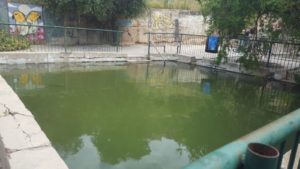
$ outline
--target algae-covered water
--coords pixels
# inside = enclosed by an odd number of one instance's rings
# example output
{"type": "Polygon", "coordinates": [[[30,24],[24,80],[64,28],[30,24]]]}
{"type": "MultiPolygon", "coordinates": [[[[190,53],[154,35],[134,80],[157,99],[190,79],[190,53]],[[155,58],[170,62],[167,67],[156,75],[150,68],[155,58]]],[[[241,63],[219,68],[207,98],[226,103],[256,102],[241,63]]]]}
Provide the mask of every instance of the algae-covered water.
{"type": "Polygon", "coordinates": [[[261,79],[211,70],[172,63],[167,63],[166,68],[160,63],[152,63],[150,64],[127,64],[115,65],[111,64],[97,65],[30,65],[1,67],[1,73],[35,117],[38,122],[70,169],[178,169],[186,165],[213,150],[272,121],[297,108],[300,104],[299,88],[292,85],[284,85],[274,82],[261,79]]]}

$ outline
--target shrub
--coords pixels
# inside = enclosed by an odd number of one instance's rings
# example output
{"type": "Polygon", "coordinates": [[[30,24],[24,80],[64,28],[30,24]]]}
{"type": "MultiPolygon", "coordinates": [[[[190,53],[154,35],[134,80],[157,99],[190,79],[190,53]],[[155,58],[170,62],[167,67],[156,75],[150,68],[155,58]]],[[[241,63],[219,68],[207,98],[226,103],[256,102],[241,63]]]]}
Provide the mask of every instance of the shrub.
{"type": "Polygon", "coordinates": [[[200,4],[195,0],[146,0],[147,4],[146,4],[148,8],[166,9],[179,9],[195,11],[199,11],[200,9],[200,4]]]}
{"type": "Polygon", "coordinates": [[[29,40],[26,39],[26,37],[12,35],[2,30],[0,30],[0,51],[14,51],[19,50],[26,49],[30,47],[30,43],[29,40]]]}

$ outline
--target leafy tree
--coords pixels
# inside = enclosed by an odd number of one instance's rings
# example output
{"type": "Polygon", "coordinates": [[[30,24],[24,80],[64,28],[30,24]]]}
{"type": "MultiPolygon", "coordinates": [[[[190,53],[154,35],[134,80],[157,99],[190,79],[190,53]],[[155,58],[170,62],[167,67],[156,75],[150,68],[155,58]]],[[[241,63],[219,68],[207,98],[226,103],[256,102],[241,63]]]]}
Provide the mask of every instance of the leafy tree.
{"type": "Polygon", "coordinates": [[[112,26],[116,19],[120,17],[133,17],[137,15],[142,12],[145,7],[145,0],[35,0],[36,2],[41,3],[45,6],[46,10],[47,10],[54,14],[57,18],[63,18],[66,16],[71,16],[77,19],[78,23],[80,23],[80,18],[90,19],[92,18],[94,22],[100,21],[101,22],[110,22],[112,26]]]}
{"type": "MultiPolygon", "coordinates": [[[[278,40],[282,41],[300,39],[300,1],[294,0],[197,0],[201,5],[203,15],[206,17],[210,25],[209,33],[218,32],[223,37],[227,37],[223,40],[223,44],[218,56],[217,63],[220,63],[222,59],[226,60],[228,48],[230,45],[230,40],[237,37],[237,35],[242,34],[249,31],[251,36],[245,38],[252,38],[252,40],[267,39],[270,41],[278,40]]],[[[265,55],[271,43],[264,43],[266,42],[248,43],[248,45],[242,46],[238,50],[245,54],[239,60],[246,68],[255,67],[258,65],[258,56],[265,55]]]]}
{"type": "Polygon", "coordinates": [[[244,29],[249,28],[254,28],[255,38],[259,38],[258,33],[263,33],[263,35],[269,38],[279,38],[279,36],[287,35],[290,37],[300,38],[300,16],[299,12],[300,8],[300,1],[292,0],[197,0],[200,2],[204,16],[208,17],[211,27],[211,31],[217,30],[224,36],[234,36],[241,33],[244,29]]]}

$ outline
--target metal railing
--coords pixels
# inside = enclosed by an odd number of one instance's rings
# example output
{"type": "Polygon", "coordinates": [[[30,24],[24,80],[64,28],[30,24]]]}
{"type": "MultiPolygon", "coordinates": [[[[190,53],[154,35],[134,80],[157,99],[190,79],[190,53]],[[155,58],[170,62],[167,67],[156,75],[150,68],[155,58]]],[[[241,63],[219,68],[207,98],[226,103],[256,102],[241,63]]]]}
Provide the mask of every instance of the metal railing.
{"type": "MultiPolygon", "coordinates": [[[[295,160],[300,160],[295,158],[297,151],[299,142],[300,134],[300,109],[295,111],[249,134],[212,152],[198,160],[192,163],[183,169],[237,169],[243,167],[244,156],[247,149],[247,145],[254,142],[257,143],[261,143],[276,146],[279,148],[280,154],[277,166],[278,169],[282,168],[281,167],[283,156],[286,148],[289,148],[287,143],[288,139],[291,135],[295,135],[293,143],[291,147],[291,152],[287,169],[291,169],[295,168],[295,160]]],[[[298,169],[299,169],[300,165],[298,163],[298,169]]]]}
{"type": "Polygon", "coordinates": [[[186,34],[164,33],[155,33],[149,32],[147,33],[146,33],[148,37],[148,55],[155,54],[153,55],[157,54],[157,51],[152,48],[153,44],[160,47],[160,53],[181,55],[196,56],[199,60],[202,56],[202,58],[210,58],[218,56],[215,54],[206,53],[205,51],[205,47],[207,36],[201,35],[186,34]]]}
{"type": "Polygon", "coordinates": [[[11,24],[4,23],[0,23],[0,28],[9,32],[9,33],[17,38],[21,36],[27,38],[31,44],[30,48],[26,50],[22,50],[21,52],[79,52],[118,52],[121,50],[120,43],[121,39],[122,31],[115,30],[99,29],[77,27],[73,27],[53,26],[45,25],[41,26],[37,25],[11,24]]]}
{"type": "MultiPolygon", "coordinates": [[[[255,40],[245,39],[239,38],[241,39],[233,39],[229,40],[229,45],[226,51],[227,52],[226,63],[234,63],[240,65],[239,59],[247,53],[255,52],[258,62],[261,67],[266,67],[273,72],[281,74],[283,77],[283,79],[290,80],[294,80],[294,73],[300,73],[300,43],[285,42],[261,40],[255,40]]],[[[164,33],[159,33],[147,32],[148,40],[148,56],[152,55],[156,55],[158,51],[154,50],[153,46],[158,46],[159,52],[160,53],[165,54],[190,56],[194,57],[198,60],[202,60],[205,67],[208,64],[214,64],[217,58],[218,54],[210,53],[205,52],[205,48],[206,44],[207,36],[203,35],[186,34],[164,33]]]]}

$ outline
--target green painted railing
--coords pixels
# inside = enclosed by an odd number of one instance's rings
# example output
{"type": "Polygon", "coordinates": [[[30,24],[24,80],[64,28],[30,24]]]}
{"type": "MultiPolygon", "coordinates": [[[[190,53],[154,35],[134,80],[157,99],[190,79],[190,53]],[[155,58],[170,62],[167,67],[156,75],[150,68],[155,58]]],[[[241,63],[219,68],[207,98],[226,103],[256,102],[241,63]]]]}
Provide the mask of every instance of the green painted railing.
{"type": "MultiPolygon", "coordinates": [[[[237,169],[243,167],[244,157],[249,143],[261,143],[265,144],[279,147],[280,154],[278,163],[276,168],[280,169],[281,167],[284,151],[287,146],[287,141],[290,136],[295,135],[294,141],[291,150],[292,150],[289,158],[288,169],[292,169],[296,167],[295,165],[295,161],[300,159],[295,159],[298,147],[300,134],[300,109],[295,111],[255,131],[243,137],[212,152],[198,160],[192,163],[183,169],[237,169]]],[[[298,169],[300,168],[300,164],[298,164],[298,169]]]]}

